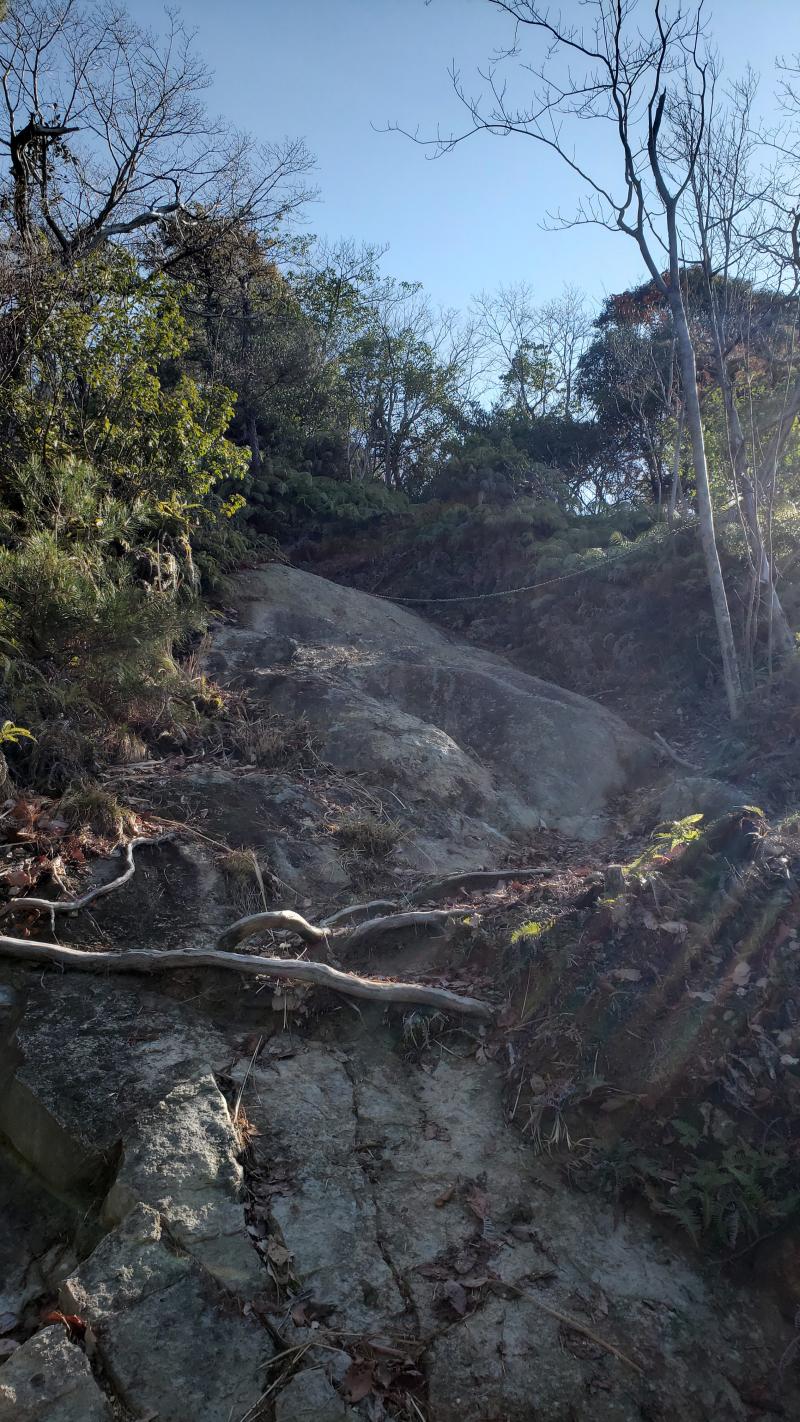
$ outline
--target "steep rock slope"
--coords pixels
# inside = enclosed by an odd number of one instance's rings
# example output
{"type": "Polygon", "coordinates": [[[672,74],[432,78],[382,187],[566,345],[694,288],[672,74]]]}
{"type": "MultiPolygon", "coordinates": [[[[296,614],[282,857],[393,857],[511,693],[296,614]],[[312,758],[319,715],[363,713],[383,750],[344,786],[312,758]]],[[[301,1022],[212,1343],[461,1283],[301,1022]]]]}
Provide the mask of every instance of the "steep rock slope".
{"type": "Polygon", "coordinates": [[[421,829],[443,810],[452,836],[459,814],[467,818],[478,840],[524,833],[547,825],[585,840],[598,837],[607,826],[609,803],[653,770],[656,749],[613,714],[585,698],[517,670],[501,658],[454,641],[418,617],[386,601],[276,563],[237,579],[238,626],[221,628],[216,635],[212,667],[225,680],[243,683],[271,709],[305,716],[319,738],[321,757],[342,771],[363,774],[368,783],[389,791],[421,829]]]}

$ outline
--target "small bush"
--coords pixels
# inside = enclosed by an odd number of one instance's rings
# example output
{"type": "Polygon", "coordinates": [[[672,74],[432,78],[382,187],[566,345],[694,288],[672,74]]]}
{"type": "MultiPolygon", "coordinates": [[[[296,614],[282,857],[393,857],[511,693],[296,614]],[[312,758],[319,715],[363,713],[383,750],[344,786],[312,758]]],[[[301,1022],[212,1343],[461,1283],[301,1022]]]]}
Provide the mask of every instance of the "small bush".
{"type": "Polygon", "coordinates": [[[69,826],[78,831],[88,830],[102,838],[119,840],[136,827],[136,820],[132,812],[121,805],[114,795],[97,785],[87,783],[70,792],[62,798],[59,804],[59,811],[69,826]]]}
{"type": "Polygon", "coordinates": [[[266,907],[266,895],[263,876],[254,853],[245,851],[232,851],[218,858],[217,864],[224,882],[229,901],[239,916],[260,912],[266,907]]]}
{"type": "Polygon", "coordinates": [[[233,723],[227,738],[231,749],[247,763],[266,769],[293,769],[308,765],[312,762],[315,745],[315,738],[305,718],[284,719],[277,717],[254,719],[241,719],[233,723]]]}
{"type": "Polygon", "coordinates": [[[400,836],[399,826],[388,820],[383,820],[371,815],[353,816],[341,818],[334,830],[336,837],[344,847],[367,858],[377,859],[387,857],[398,843],[400,836]]]}

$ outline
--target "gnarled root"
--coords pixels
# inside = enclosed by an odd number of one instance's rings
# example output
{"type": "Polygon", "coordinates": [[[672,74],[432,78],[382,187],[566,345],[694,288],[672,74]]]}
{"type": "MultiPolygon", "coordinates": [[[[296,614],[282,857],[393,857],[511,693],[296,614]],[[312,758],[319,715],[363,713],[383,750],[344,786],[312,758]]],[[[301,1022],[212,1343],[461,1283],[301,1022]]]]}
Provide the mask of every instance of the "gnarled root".
{"type": "Polygon", "coordinates": [[[515,881],[523,881],[551,875],[557,870],[552,866],[538,866],[526,868],[485,871],[469,871],[422,883],[409,894],[409,902],[416,904],[430,903],[445,898],[462,889],[477,889],[488,888],[501,883],[515,881]]]}
{"type": "Polygon", "coordinates": [[[51,962],[61,967],[96,972],[160,972],[175,969],[211,968],[311,983],[353,997],[382,1002],[414,1003],[477,1019],[490,1020],[494,1014],[493,1008],[483,1001],[422,984],[370,979],[338,970],[325,964],[299,959],[268,958],[220,951],[183,949],[159,951],[130,950],[118,953],[87,951],[33,941],[0,936],[0,956],[35,962],[51,962]]]}
{"type": "Polygon", "coordinates": [[[361,946],[375,938],[390,932],[411,928],[440,927],[455,917],[459,917],[470,910],[466,907],[455,910],[437,910],[400,912],[370,919],[354,928],[343,944],[348,950],[356,945],[361,946]]]}
{"type": "Polygon", "coordinates": [[[217,942],[218,949],[229,950],[241,941],[262,931],[292,931],[306,943],[316,943],[326,939],[328,929],[310,924],[304,917],[292,910],[279,910],[263,912],[241,918],[219,935],[217,942]]]}
{"type": "Polygon", "coordinates": [[[373,916],[379,911],[392,911],[399,907],[396,901],[384,900],[375,900],[346,906],[321,921],[322,927],[329,929],[338,928],[344,923],[355,922],[373,916]]]}
{"type": "Polygon", "coordinates": [[[117,847],[126,865],[122,873],[112,881],[94,887],[78,898],[71,900],[51,900],[33,897],[22,897],[11,900],[1,908],[0,917],[26,913],[32,910],[48,915],[53,929],[56,915],[77,913],[99,898],[114,892],[130,880],[135,873],[134,852],[138,847],[156,845],[175,839],[174,832],[154,837],[139,837],[117,847]]]}

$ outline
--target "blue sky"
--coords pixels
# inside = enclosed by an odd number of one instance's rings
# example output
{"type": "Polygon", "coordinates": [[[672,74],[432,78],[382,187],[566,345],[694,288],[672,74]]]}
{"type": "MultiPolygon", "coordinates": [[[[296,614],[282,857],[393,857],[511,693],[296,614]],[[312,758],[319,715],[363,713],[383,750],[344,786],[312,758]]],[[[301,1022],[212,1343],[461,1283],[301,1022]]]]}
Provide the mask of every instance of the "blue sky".
{"type": "MultiPolygon", "coordinates": [[[[595,300],[640,278],[643,271],[633,244],[620,235],[585,228],[554,233],[540,229],[548,209],[572,210],[578,188],[557,160],[528,139],[480,136],[437,162],[427,162],[422,150],[397,134],[375,131],[392,120],[428,131],[457,122],[459,111],[449,86],[447,67],[453,59],[467,77],[508,35],[508,25],[485,0],[296,0],[185,0],[182,15],[198,32],[198,46],[217,74],[211,105],[264,139],[301,134],[316,157],[320,199],[306,214],[307,229],[332,237],[349,236],[391,246],[383,268],[402,279],[421,280],[439,303],[463,307],[474,292],[518,280],[528,280],[544,301],[569,283],[583,287],[595,300]]],[[[775,55],[800,42],[795,0],[710,0],[711,28],[731,76],[748,63],[761,72],[765,91],[773,87],[775,55]]],[[[141,21],[157,26],[164,8],[153,0],[138,0],[133,11],[141,21]]],[[[564,13],[587,14],[578,0],[566,0],[564,13]]]]}

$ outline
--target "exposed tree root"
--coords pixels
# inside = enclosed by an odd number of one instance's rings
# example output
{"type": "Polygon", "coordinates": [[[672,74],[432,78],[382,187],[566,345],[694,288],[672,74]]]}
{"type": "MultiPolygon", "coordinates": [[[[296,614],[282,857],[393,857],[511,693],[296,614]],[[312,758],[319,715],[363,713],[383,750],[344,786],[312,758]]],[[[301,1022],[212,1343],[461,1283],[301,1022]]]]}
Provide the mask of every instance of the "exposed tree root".
{"type": "Polygon", "coordinates": [[[355,927],[348,936],[344,945],[349,949],[357,944],[361,946],[365,943],[386,933],[409,928],[442,926],[449,920],[469,911],[467,906],[454,910],[438,910],[401,912],[371,919],[355,927]]]}
{"type": "Polygon", "coordinates": [[[374,914],[378,911],[390,911],[398,908],[397,902],[388,900],[375,900],[346,906],[321,921],[321,926],[330,929],[345,923],[359,920],[374,914]]]}
{"type": "Polygon", "coordinates": [[[25,913],[31,910],[48,915],[53,931],[55,927],[55,916],[61,914],[74,914],[82,910],[97,899],[119,889],[132,878],[135,872],[134,853],[138,847],[156,845],[175,839],[173,832],[154,837],[139,837],[117,847],[126,865],[124,871],[114,880],[94,887],[78,898],[71,900],[51,900],[33,897],[22,897],[11,900],[2,907],[0,917],[25,913]]]}
{"type": "Polygon", "coordinates": [[[470,871],[423,883],[413,890],[409,896],[409,902],[418,904],[436,901],[462,889],[479,889],[500,883],[548,876],[556,872],[556,866],[537,866],[528,868],[485,871],[470,871]]]}
{"type": "Polygon", "coordinates": [[[212,950],[181,949],[160,951],[131,950],[118,953],[87,951],[29,940],[0,936],[0,956],[35,962],[51,962],[61,967],[96,972],[127,972],[148,973],[182,969],[210,968],[311,983],[349,996],[386,1003],[401,1002],[430,1006],[442,1011],[485,1020],[493,1018],[494,1010],[487,1002],[423,984],[376,980],[341,971],[321,963],[299,959],[270,958],[212,950]]]}
{"type": "Polygon", "coordinates": [[[292,931],[306,943],[318,943],[327,937],[327,928],[312,925],[304,917],[293,911],[288,910],[269,911],[246,916],[238,920],[221,934],[216,941],[218,949],[229,950],[246,938],[263,931],[292,931]]]}

